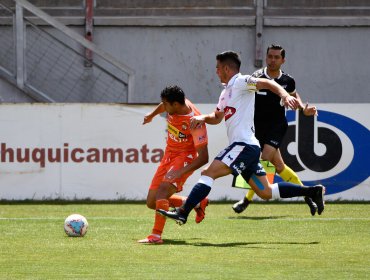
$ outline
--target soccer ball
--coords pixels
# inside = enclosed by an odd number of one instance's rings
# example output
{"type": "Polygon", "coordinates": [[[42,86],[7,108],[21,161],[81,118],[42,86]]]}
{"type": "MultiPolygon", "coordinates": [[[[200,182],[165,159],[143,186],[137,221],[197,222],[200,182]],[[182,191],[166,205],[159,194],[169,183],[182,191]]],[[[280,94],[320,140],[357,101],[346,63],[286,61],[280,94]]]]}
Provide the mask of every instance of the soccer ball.
{"type": "Polygon", "coordinates": [[[65,219],[64,226],[64,230],[67,235],[71,237],[83,237],[86,233],[88,228],[88,224],[87,219],[83,216],[79,214],[72,214],[65,219]]]}

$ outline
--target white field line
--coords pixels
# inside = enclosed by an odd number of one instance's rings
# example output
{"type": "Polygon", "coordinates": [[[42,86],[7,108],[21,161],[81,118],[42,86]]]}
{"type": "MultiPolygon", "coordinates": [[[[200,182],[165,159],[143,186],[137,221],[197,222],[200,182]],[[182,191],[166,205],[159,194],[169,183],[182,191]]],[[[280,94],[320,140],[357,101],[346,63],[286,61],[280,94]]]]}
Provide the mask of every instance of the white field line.
{"type": "MultiPolygon", "coordinates": [[[[55,217],[0,217],[0,221],[3,220],[17,221],[18,220],[22,221],[23,220],[65,220],[65,218],[55,217]]],[[[87,219],[92,220],[105,220],[103,219],[110,220],[136,220],[139,218],[135,217],[90,217],[87,219]]]]}
{"type": "MultiPolygon", "coordinates": [[[[279,221],[283,220],[290,221],[343,221],[370,221],[370,218],[354,218],[350,217],[332,218],[317,217],[303,218],[272,218],[266,217],[265,219],[261,219],[257,221],[279,221]]],[[[0,221],[11,221],[42,220],[63,220],[66,218],[54,217],[0,217],[0,221]]],[[[88,220],[138,220],[145,219],[145,217],[140,218],[136,217],[112,217],[106,216],[108,217],[88,217],[88,220]]]]}

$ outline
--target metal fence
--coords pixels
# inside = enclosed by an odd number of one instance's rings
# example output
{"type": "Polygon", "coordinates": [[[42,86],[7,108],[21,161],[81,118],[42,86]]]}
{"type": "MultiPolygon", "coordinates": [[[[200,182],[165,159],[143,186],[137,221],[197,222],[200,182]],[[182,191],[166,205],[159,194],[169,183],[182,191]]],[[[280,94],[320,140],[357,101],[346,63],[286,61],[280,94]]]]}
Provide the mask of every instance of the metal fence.
{"type": "Polygon", "coordinates": [[[132,91],[134,73],[131,69],[102,51],[95,45],[90,42],[73,30],[63,25],[26,1],[17,0],[15,11],[1,4],[2,14],[7,14],[11,20],[1,26],[0,39],[1,46],[0,51],[0,69],[4,75],[16,82],[18,86],[38,101],[61,102],[90,102],[127,103],[129,95],[132,91]],[[88,59],[85,55],[86,48],[91,51],[93,59],[88,59]],[[27,17],[23,16],[23,9],[27,9],[27,17]],[[37,25],[33,22],[37,20],[37,25]]]}
{"type": "MultiPolygon", "coordinates": [[[[15,34],[13,31],[13,26],[12,22],[10,22],[1,26],[0,27],[0,69],[8,75],[15,77],[16,74],[15,70],[15,43],[14,38],[15,34]]],[[[13,18],[13,12],[9,9],[5,7],[0,4],[1,12],[1,16],[7,18],[13,18]]]]}

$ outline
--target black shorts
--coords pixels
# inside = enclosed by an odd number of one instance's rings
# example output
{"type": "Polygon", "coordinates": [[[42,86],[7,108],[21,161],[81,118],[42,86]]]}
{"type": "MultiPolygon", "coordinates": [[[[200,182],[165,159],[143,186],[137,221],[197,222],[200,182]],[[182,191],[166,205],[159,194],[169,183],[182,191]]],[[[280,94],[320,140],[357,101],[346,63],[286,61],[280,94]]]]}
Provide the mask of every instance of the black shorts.
{"type": "Polygon", "coordinates": [[[282,142],[287,130],[288,126],[287,122],[284,120],[285,121],[277,122],[267,122],[269,121],[261,122],[255,122],[255,135],[258,140],[259,140],[261,147],[262,151],[264,145],[267,144],[277,149],[279,148],[282,142]]]}
{"type": "Polygon", "coordinates": [[[260,157],[260,147],[254,145],[250,145],[241,142],[233,143],[218,154],[215,159],[221,161],[225,164],[230,167],[234,176],[241,174],[247,183],[251,177],[254,173],[258,176],[262,176],[266,174],[265,171],[259,161],[260,157]]]}

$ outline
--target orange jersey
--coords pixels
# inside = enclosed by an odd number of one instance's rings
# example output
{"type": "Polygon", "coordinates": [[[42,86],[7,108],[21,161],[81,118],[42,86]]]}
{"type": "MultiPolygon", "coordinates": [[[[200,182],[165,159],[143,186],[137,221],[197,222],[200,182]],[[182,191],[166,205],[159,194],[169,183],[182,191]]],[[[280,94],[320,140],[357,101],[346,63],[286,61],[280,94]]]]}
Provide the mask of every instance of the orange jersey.
{"type": "Polygon", "coordinates": [[[191,108],[192,112],[186,115],[173,115],[167,114],[167,144],[166,151],[173,152],[179,152],[177,151],[186,152],[192,152],[196,150],[196,147],[204,145],[208,143],[208,139],[207,132],[205,124],[201,125],[201,126],[191,130],[190,127],[190,121],[191,117],[196,116],[201,114],[197,108],[190,101],[186,99],[186,104],[191,108]]]}
{"type": "MultiPolygon", "coordinates": [[[[163,157],[152,180],[151,184],[149,189],[153,190],[157,190],[162,182],[168,182],[169,180],[165,177],[168,172],[172,170],[178,170],[191,163],[196,158],[195,152],[188,153],[172,152],[166,152],[163,157]]],[[[176,188],[176,192],[181,192],[186,181],[188,177],[192,175],[193,172],[188,172],[182,176],[172,183],[176,188]]]]}

